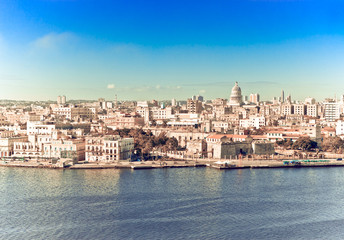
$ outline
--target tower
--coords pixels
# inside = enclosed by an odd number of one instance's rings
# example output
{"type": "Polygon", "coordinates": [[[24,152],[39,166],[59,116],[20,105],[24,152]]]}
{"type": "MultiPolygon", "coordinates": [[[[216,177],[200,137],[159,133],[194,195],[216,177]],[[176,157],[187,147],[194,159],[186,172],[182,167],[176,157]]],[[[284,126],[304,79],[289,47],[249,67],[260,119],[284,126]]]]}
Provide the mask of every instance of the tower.
{"type": "Polygon", "coordinates": [[[285,100],[284,94],[284,90],[282,90],[281,93],[281,102],[283,103],[285,100]]]}

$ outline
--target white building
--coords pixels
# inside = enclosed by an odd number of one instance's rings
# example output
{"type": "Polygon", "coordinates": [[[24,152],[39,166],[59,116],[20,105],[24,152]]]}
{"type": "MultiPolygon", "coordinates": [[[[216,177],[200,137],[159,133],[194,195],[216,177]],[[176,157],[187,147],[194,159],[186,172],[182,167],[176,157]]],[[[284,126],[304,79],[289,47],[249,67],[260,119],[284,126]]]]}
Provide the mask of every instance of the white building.
{"type": "Polygon", "coordinates": [[[339,136],[344,135],[344,121],[338,120],[336,123],[336,135],[339,136]]]}
{"type": "Polygon", "coordinates": [[[305,115],[306,113],[306,108],[304,104],[294,104],[293,108],[294,110],[294,114],[297,115],[305,115]]]}
{"type": "Polygon", "coordinates": [[[118,136],[104,136],[102,137],[86,137],[86,147],[85,160],[91,162],[110,162],[130,159],[134,148],[134,138],[121,138],[118,136]]]}
{"type": "Polygon", "coordinates": [[[316,104],[307,104],[306,107],[306,115],[309,116],[314,117],[318,117],[318,105],[316,104]]]}
{"type": "Polygon", "coordinates": [[[55,125],[51,124],[44,124],[41,122],[33,122],[29,121],[28,123],[27,121],[27,135],[52,135],[52,134],[55,130],[55,125]]]}
{"type": "Polygon", "coordinates": [[[241,119],[240,122],[240,127],[245,128],[254,128],[258,129],[265,126],[266,125],[266,121],[264,116],[250,116],[249,119],[241,119]]]}
{"type": "Polygon", "coordinates": [[[339,119],[340,115],[340,108],[339,103],[332,99],[326,99],[324,103],[323,102],[324,108],[324,119],[327,121],[332,122],[338,119],[339,119]]]}

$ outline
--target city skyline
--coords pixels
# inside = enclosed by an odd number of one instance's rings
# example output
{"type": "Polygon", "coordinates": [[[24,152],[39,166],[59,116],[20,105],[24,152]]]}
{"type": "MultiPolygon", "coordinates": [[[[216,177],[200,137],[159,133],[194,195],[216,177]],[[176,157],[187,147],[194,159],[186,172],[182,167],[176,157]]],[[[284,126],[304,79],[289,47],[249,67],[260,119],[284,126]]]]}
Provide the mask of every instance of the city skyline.
{"type": "Polygon", "coordinates": [[[117,93],[118,100],[183,99],[200,94],[207,99],[224,98],[228,99],[234,83],[238,81],[244,95],[259,93],[262,100],[271,100],[273,96],[279,97],[282,88],[286,95],[292,94],[292,99],[303,100],[309,96],[321,102],[324,98],[342,95],[340,86],[344,75],[341,65],[344,59],[344,15],[340,12],[344,3],[337,1],[235,1],[216,1],[211,4],[204,1],[172,2],[138,1],[132,3],[105,1],[36,1],[28,3],[24,1],[4,1],[0,4],[3,13],[0,17],[0,65],[1,99],[46,100],[55,100],[58,95],[65,95],[70,99],[97,99],[101,97],[112,100],[117,93]]]}

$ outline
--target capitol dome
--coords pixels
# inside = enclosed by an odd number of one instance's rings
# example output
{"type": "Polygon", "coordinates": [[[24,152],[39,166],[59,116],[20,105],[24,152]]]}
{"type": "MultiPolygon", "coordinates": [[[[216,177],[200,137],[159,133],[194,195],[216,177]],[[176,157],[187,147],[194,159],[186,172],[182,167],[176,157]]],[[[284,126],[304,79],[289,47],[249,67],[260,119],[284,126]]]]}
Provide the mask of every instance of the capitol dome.
{"type": "Polygon", "coordinates": [[[238,82],[236,82],[234,87],[232,89],[231,93],[230,100],[229,104],[232,106],[238,106],[242,105],[242,100],[241,89],[238,85],[238,82]]]}

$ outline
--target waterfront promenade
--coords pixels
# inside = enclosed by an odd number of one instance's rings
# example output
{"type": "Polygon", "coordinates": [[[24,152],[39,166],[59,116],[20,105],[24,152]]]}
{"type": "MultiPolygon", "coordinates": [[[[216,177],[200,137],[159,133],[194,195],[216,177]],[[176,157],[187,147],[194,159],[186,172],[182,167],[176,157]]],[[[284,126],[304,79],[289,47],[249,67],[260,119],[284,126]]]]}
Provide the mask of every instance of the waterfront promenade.
{"type": "Polygon", "coordinates": [[[257,160],[248,159],[238,160],[223,160],[221,161],[212,159],[182,160],[171,160],[159,161],[129,162],[125,161],[117,163],[80,163],[72,165],[63,166],[46,162],[34,161],[36,160],[28,161],[1,161],[0,166],[5,167],[16,167],[39,168],[66,169],[104,169],[117,168],[137,169],[160,168],[169,168],[192,167],[208,167],[221,166],[227,169],[250,168],[282,168],[305,167],[340,167],[344,166],[344,161],[339,161],[336,159],[330,159],[294,160],[265,160],[261,159],[257,160]],[[230,167],[225,167],[226,163],[230,163],[230,167]]]}

